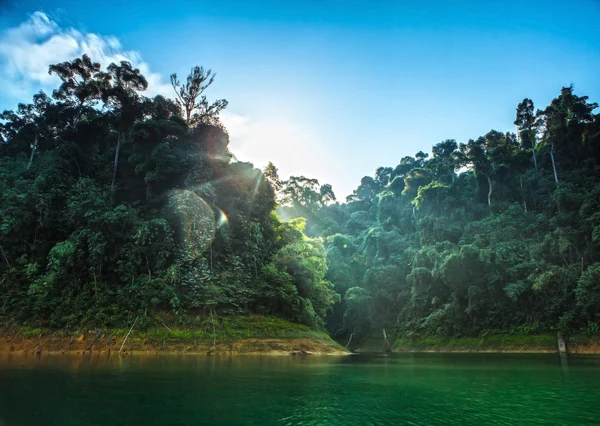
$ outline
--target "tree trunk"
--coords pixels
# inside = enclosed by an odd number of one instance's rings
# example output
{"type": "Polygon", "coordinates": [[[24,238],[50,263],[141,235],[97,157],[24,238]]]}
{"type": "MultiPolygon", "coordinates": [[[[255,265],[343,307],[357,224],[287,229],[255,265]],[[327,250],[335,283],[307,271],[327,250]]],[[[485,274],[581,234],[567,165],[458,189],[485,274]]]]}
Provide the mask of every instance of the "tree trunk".
{"type": "Polygon", "coordinates": [[[111,194],[114,195],[116,178],[118,166],[119,156],[121,145],[121,133],[119,132],[118,136],[118,140],[116,149],[115,156],[113,172],[111,187],[111,194]]]}
{"type": "Polygon", "coordinates": [[[557,175],[556,167],[553,152],[553,146],[552,144],[550,153],[551,159],[554,175],[555,182],[557,187],[558,187],[559,181],[557,175]]]}
{"type": "Polygon", "coordinates": [[[345,349],[347,349],[352,339],[353,335],[353,333],[351,333],[351,335],[345,347],[345,349]]]}
{"type": "Polygon", "coordinates": [[[8,259],[8,258],[1,245],[0,246],[0,252],[2,255],[8,267],[11,268],[12,266],[8,259]]]}
{"type": "Polygon", "coordinates": [[[383,334],[386,345],[384,348],[384,352],[392,352],[392,349],[387,337],[387,335],[385,329],[383,329],[383,334]]]}
{"type": "Polygon", "coordinates": [[[534,166],[535,171],[537,171],[537,163],[535,147],[535,139],[532,143],[532,151],[534,166]]]}
{"type": "Polygon", "coordinates": [[[490,177],[486,175],[486,176],[488,183],[489,188],[488,195],[488,206],[492,207],[491,206],[491,202],[492,188],[492,183],[490,177]]]}
{"type": "Polygon", "coordinates": [[[209,312],[211,324],[213,329],[213,346],[211,350],[207,352],[207,355],[209,355],[215,352],[216,352],[216,329],[214,323],[213,312],[212,308],[210,308],[209,312]]]}
{"type": "Polygon", "coordinates": [[[527,207],[525,197],[524,191],[523,189],[522,176],[520,176],[520,183],[522,198],[523,198],[524,208],[525,212],[527,212],[527,207]]]}
{"type": "Polygon", "coordinates": [[[32,145],[32,149],[29,162],[27,166],[27,170],[28,169],[31,167],[36,149],[37,145],[37,135],[36,133],[34,144],[32,145]]]}

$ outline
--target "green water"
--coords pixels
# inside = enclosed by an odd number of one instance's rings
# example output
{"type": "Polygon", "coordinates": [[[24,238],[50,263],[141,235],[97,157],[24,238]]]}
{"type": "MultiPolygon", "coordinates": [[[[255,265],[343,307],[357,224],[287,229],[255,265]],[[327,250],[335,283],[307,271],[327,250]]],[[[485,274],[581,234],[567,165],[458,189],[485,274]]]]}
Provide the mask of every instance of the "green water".
{"type": "Polygon", "coordinates": [[[570,357],[567,362],[554,355],[418,354],[400,354],[391,356],[299,357],[196,357],[192,356],[86,357],[44,356],[40,358],[0,356],[0,422],[1,426],[60,425],[250,425],[492,425],[600,425],[600,357],[570,357]]]}

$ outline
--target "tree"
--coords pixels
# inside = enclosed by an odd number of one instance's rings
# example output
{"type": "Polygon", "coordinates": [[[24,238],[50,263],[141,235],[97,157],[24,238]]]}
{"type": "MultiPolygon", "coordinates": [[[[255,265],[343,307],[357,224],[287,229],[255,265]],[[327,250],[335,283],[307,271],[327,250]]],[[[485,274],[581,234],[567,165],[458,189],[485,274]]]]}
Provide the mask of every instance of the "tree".
{"type": "Polygon", "coordinates": [[[328,204],[336,201],[336,198],[331,185],[329,184],[325,184],[320,186],[319,191],[320,199],[320,203],[324,206],[328,204]]]}
{"type": "Polygon", "coordinates": [[[105,82],[109,82],[113,84],[106,83],[102,94],[105,104],[109,107],[116,122],[117,142],[114,158],[114,162],[111,186],[111,193],[114,193],[122,140],[125,130],[133,124],[136,120],[142,116],[143,110],[141,109],[139,91],[143,91],[147,89],[148,85],[147,81],[138,68],[134,69],[130,63],[126,61],[121,61],[120,65],[110,64],[107,69],[108,73],[101,75],[105,82]]]}
{"type": "Polygon", "coordinates": [[[391,167],[379,167],[376,171],[375,176],[375,180],[379,185],[382,188],[384,188],[390,183],[393,170],[391,167]]]}
{"type": "Polygon", "coordinates": [[[274,190],[278,191],[282,189],[283,184],[280,180],[277,167],[270,161],[263,171],[264,178],[272,185],[274,190]]]}
{"type": "Polygon", "coordinates": [[[309,213],[314,213],[317,209],[335,201],[335,195],[330,184],[320,185],[318,179],[310,179],[303,176],[291,176],[287,181],[281,182],[282,203],[298,208],[309,213]]]}
{"type": "Polygon", "coordinates": [[[588,96],[579,97],[573,93],[573,85],[561,88],[561,94],[556,98],[543,110],[538,110],[536,114],[538,126],[542,133],[542,141],[550,147],[550,154],[556,186],[558,187],[559,182],[556,163],[556,153],[567,164],[571,163],[578,164],[586,158],[586,147],[584,141],[585,127],[593,122],[594,118],[592,112],[599,105],[595,103],[588,103],[588,96]]]}
{"type": "MultiPolygon", "coordinates": [[[[105,71],[86,57],[50,67],[63,81],[54,98],[36,94],[33,103],[2,114],[0,156],[0,321],[17,319],[45,326],[62,327],[120,327],[134,318],[150,326],[157,312],[171,311],[175,316],[191,310],[204,315],[232,315],[265,312],[320,327],[338,297],[325,277],[327,268],[323,242],[304,238],[301,225],[282,222],[276,215],[274,187],[279,180],[274,166],[266,175],[249,163],[231,162],[227,134],[222,127],[200,122],[188,123],[180,117],[178,104],[160,95],[150,100],[140,94],[148,85],[143,75],[129,63],[111,64],[105,71]],[[117,171],[122,191],[115,197],[117,171]]],[[[299,192],[300,201],[316,202],[316,210],[336,200],[330,185],[305,186],[314,193],[299,192]]]]}
{"type": "Polygon", "coordinates": [[[186,120],[189,124],[194,125],[198,123],[216,125],[220,124],[219,117],[219,113],[227,107],[228,103],[225,99],[217,100],[211,104],[203,93],[214,81],[216,74],[212,74],[212,70],[206,70],[202,67],[194,66],[188,76],[184,85],[179,81],[176,74],[171,74],[170,80],[177,97],[177,103],[184,111],[186,120]]]}
{"type": "Polygon", "coordinates": [[[432,169],[439,178],[445,180],[449,177],[450,178],[448,183],[454,183],[455,177],[455,170],[458,163],[457,155],[456,150],[457,152],[458,145],[454,139],[448,139],[433,146],[432,150],[433,158],[428,163],[428,168],[432,169]]]}
{"type": "Polygon", "coordinates": [[[476,177],[480,176],[485,177],[488,189],[487,194],[487,204],[491,207],[491,197],[493,192],[492,177],[498,177],[504,179],[509,179],[514,172],[512,168],[518,164],[513,160],[517,152],[517,143],[515,137],[509,133],[505,134],[492,130],[483,137],[480,137],[476,140],[470,140],[465,144],[460,144],[460,157],[463,164],[469,165],[473,168],[476,177]]]}
{"type": "Polygon", "coordinates": [[[526,98],[517,106],[516,113],[516,119],[514,123],[518,128],[522,149],[531,149],[532,153],[535,171],[537,171],[537,162],[535,144],[536,146],[536,135],[537,131],[536,126],[536,121],[534,111],[534,105],[531,99],[526,98]]]}
{"type": "Polygon", "coordinates": [[[424,151],[419,151],[419,152],[415,154],[415,157],[419,167],[423,167],[429,156],[429,154],[422,152],[424,151]]]}
{"type": "Polygon", "coordinates": [[[158,325],[159,313],[215,317],[260,313],[279,316],[329,331],[357,343],[371,336],[380,337],[382,328],[406,339],[544,333],[597,334],[600,266],[600,118],[587,98],[566,87],[533,121],[533,103],[526,99],[519,105],[516,120],[520,135],[494,131],[460,144],[450,138],[433,146],[431,159],[424,153],[402,158],[394,168],[383,166],[362,179],[346,203],[337,203],[332,187],[306,176],[293,176],[282,183],[272,163],[262,171],[245,162],[231,161],[228,135],[222,127],[195,121],[182,119],[180,106],[165,97],[146,98],[141,95],[148,82],[129,63],[111,64],[104,73],[88,57],[51,67],[62,80],[53,98],[37,93],[32,101],[0,116],[0,323],[12,321],[59,328],[122,327],[134,318],[146,326],[158,325]],[[528,148],[536,152],[538,169],[532,168],[528,148]],[[276,190],[283,198],[281,207],[276,205],[276,190]],[[115,195],[117,165],[120,191],[115,195]]]}
{"type": "Polygon", "coordinates": [[[358,188],[351,195],[347,197],[347,202],[353,202],[355,201],[364,203],[369,206],[373,204],[376,196],[382,188],[381,181],[378,181],[369,176],[366,176],[361,179],[361,182],[358,188]]]}
{"type": "Polygon", "coordinates": [[[321,240],[304,238],[282,248],[274,258],[274,264],[278,270],[286,271],[292,277],[292,281],[296,287],[303,307],[301,321],[309,325],[324,326],[327,314],[335,303],[339,301],[339,295],[334,290],[332,284],[324,278],[327,270],[325,250],[321,240]]]}
{"type": "MultiPolygon", "coordinates": [[[[379,168],[374,177],[364,177],[346,204],[335,206],[336,221],[345,234],[343,238],[324,228],[320,236],[327,237],[330,278],[338,292],[346,296],[331,318],[331,332],[353,334],[353,341],[380,334],[382,326],[396,317],[396,333],[409,338],[429,336],[479,336],[499,330],[533,330],[544,333],[556,328],[572,334],[582,329],[595,330],[598,326],[592,312],[598,289],[593,285],[598,262],[600,221],[596,203],[600,170],[592,143],[598,142],[597,116],[585,114],[593,104],[588,102],[575,108],[575,98],[558,102],[571,112],[571,120],[560,133],[555,129],[553,143],[561,158],[562,179],[558,190],[553,190],[553,177],[543,172],[545,167],[551,167],[551,139],[544,123],[535,122],[532,102],[526,100],[520,104],[516,122],[519,127],[520,145],[515,134],[492,131],[457,147],[456,141],[447,140],[434,146],[431,160],[420,152],[416,158],[404,157],[391,173],[391,183],[386,182],[384,168],[379,168]],[[561,148],[568,141],[583,141],[572,153],[561,148]],[[523,202],[531,203],[533,211],[521,207],[523,202]],[[537,155],[532,169],[529,155],[537,155]],[[588,159],[576,152],[581,148],[582,155],[588,149],[588,159]],[[461,174],[452,176],[457,168],[463,168],[461,174]],[[536,145],[538,130],[542,136],[536,145]],[[347,255],[341,247],[350,247],[347,255]]],[[[333,215],[334,208],[328,207],[318,211],[318,216],[333,215]]],[[[547,120],[543,113],[537,119],[547,120]]]]}
{"type": "Polygon", "coordinates": [[[80,58],[49,66],[49,74],[56,74],[62,82],[60,88],[53,91],[53,97],[57,100],[64,102],[68,105],[76,109],[78,119],[81,115],[85,107],[92,107],[101,99],[103,92],[106,88],[106,82],[105,75],[100,73],[101,67],[100,63],[94,62],[85,54],[80,58]]]}
{"type": "Polygon", "coordinates": [[[29,161],[27,165],[28,170],[31,166],[36,152],[39,148],[38,140],[40,139],[41,134],[48,139],[55,139],[55,134],[50,124],[46,119],[48,110],[51,106],[51,101],[42,91],[33,97],[33,104],[19,104],[16,112],[10,111],[5,111],[0,115],[0,119],[7,121],[3,124],[0,124],[0,132],[5,140],[11,140],[11,145],[17,149],[25,151],[26,149],[30,149],[29,161]]]}

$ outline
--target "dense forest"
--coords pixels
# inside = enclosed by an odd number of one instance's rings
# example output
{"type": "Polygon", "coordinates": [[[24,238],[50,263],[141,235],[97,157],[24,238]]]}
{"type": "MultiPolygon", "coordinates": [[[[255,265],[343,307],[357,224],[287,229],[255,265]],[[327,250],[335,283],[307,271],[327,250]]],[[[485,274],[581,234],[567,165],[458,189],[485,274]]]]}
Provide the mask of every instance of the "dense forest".
{"type": "Polygon", "coordinates": [[[328,259],[327,277],[343,297],[327,321],[332,334],[353,334],[359,338],[381,333],[382,328],[394,329],[397,335],[406,338],[429,336],[459,337],[498,332],[540,333],[558,331],[565,333],[597,333],[600,320],[600,114],[593,115],[597,105],[575,94],[571,87],[563,87],[559,95],[543,110],[535,110],[532,100],[526,98],[517,106],[515,123],[518,134],[493,131],[462,144],[448,139],[432,146],[432,155],[419,151],[414,157],[404,157],[396,167],[379,167],[373,177],[365,176],[345,204],[321,206],[314,201],[318,183],[301,178],[292,179],[293,186],[282,191],[292,201],[279,209],[283,217],[305,216],[308,220],[306,235],[325,238],[328,259]]]}
{"type": "Polygon", "coordinates": [[[434,145],[431,152],[402,158],[397,166],[377,168],[374,177],[366,176],[345,203],[338,203],[331,186],[300,175],[281,180],[274,164],[258,171],[252,164],[235,161],[228,148],[229,137],[218,116],[228,102],[207,100],[205,92],[215,79],[212,72],[196,66],[183,83],[173,74],[174,99],[142,96],[148,82],[128,61],[105,68],[86,57],[51,66],[49,72],[59,77],[62,84],[49,96],[41,92],[29,103],[0,115],[0,321],[33,322],[54,327],[121,326],[135,317],[151,323],[154,313],[169,311],[176,315],[228,316],[255,313],[278,316],[319,328],[326,327],[332,335],[354,335],[358,340],[386,329],[400,336],[475,336],[496,330],[596,332],[600,319],[600,114],[594,114],[597,105],[567,86],[544,110],[536,109],[528,98],[516,108],[516,134],[493,131],[462,144],[450,139],[434,145]]]}
{"type": "Polygon", "coordinates": [[[128,62],[109,65],[106,70],[86,56],[49,67],[49,73],[59,76],[61,83],[51,96],[36,93],[31,104],[20,104],[16,110],[2,113],[0,156],[0,317],[3,322],[28,322],[63,328],[88,326],[107,327],[124,325],[139,317],[139,323],[150,322],[155,311],[170,311],[177,315],[233,315],[253,312],[279,316],[321,328],[332,305],[340,299],[326,278],[326,251],[322,241],[302,235],[304,220],[284,222],[275,214],[275,190],[261,172],[248,163],[234,162],[228,148],[229,138],[219,119],[219,112],[228,105],[225,100],[209,102],[205,92],[214,80],[213,72],[195,66],[184,82],[171,75],[176,101],[159,96],[150,99],[142,95],[148,84],[143,75],[128,62]]]}

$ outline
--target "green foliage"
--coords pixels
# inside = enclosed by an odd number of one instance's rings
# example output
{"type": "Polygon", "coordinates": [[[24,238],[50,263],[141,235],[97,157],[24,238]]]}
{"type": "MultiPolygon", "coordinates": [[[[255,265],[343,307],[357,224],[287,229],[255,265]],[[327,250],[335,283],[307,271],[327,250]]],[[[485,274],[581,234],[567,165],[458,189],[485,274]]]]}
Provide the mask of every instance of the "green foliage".
{"type": "Polygon", "coordinates": [[[450,338],[446,337],[404,338],[400,338],[394,343],[394,347],[399,350],[406,349],[410,350],[463,351],[484,351],[488,350],[505,351],[516,351],[518,352],[530,350],[535,351],[554,351],[556,347],[556,334],[517,334],[497,332],[491,333],[485,333],[480,337],[472,337],[450,338]]]}
{"type": "MultiPolygon", "coordinates": [[[[336,345],[325,332],[278,317],[258,315],[249,315],[212,318],[201,316],[184,315],[176,316],[161,312],[143,323],[138,321],[129,338],[128,343],[135,339],[139,339],[158,348],[165,347],[175,349],[181,344],[195,348],[199,345],[212,346],[213,342],[227,345],[233,342],[243,350],[249,351],[252,347],[252,339],[303,339],[320,340],[335,347],[336,345]]],[[[80,329],[71,331],[42,329],[38,327],[24,326],[10,329],[11,333],[24,338],[38,338],[44,336],[50,336],[78,338],[86,331],[80,329]]],[[[119,338],[119,345],[125,336],[129,333],[130,327],[94,330],[91,337],[99,333],[110,338],[119,338]]]]}
{"type": "Polygon", "coordinates": [[[460,144],[453,140],[445,140],[433,146],[432,157],[420,152],[413,157],[403,157],[396,167],[379,167],[373,177],[364,177],[346,204],[321,207],[307,219],[314,236],[324,237],[329,269],[327,276],[343,298],[330,315],[328,325],[330,332],[347,336],[352,333],[355,339],[381,337],[382,327],[404,338],[435,339],[472,338],[479,342],[484,334],[492,339],[489,330],[497,330],[498,335],[536,323],[536,327],[524,340],[550,335],[559,330],[568,335],[598,328],[600,301],[600,145],[600,115],[593,113],[597,105],[575,95],[572,87],[566,87],[545,111],[535,113],[532,101],[526,98],[517,108],[515,124],[519,127],[519,135],[494,131],[460,144]],[[325,222],[329,227],[311,228],[311,223],[325,222]]]}
{"type": "Polygon", "coordinates": [[[422,209],[430,205],[433,211],[439,211],[440,201],[446,201],[448,190],[448,186],[444,185],[437,181],[433,181],[428,184],[423,186],[419,186],[417,193],[417,195],[412,202],[418,209],[422,209]]]}
{"type": "MultiPolygon", "coordinates": [[[[275,191],[280,185],[274,165],[265,174],[248,163],[234,162],[228,148],[229,138],[219,121],[219,112],[227,106],[225,99],[209,103],[204,92],[214,80],[212,72],[195,66],[184,85],[173,75],[176,102],[159,96],[152,99],[142,96],[148,81],[128,63],[112,64],[105,70],[86,56],[49,67],[61,79],[61,86],[49,97],[42,93],[35,95],[33,103],[1,114],[0,136],[0,320],[23,322],[53,327],[121,327],[137,319],[139,327],[153,323],[153,318],[165,311],[181,317],[191,314],[214,318],[255,313],[276,315],[321,328],[332,305],[339,299],[327,278],[326,253],[322,241],[304,237],[305,219],[282,222],[275,213],[275,191]]],[[[336,201],[331,187],[298,177],[292,199],[311,208],[336,201]]]]}
{"type": "Polygon", "coordinates": [[[297,290],[301,311],[299,320],[305,324],[322,327],[327,314],[333,304],[339,301],[339,296],[333,289],[333,285],[325,279],[327,270],[325,250],[321,240],[303,237],[296,241],[283,247],[275,256],[273,263],[277,270],[283,271],[289,275],[294,286],[297,290]]]}
{"type": "Polygon", "coordinates": [[[218,118],[227,101],[208,102],[204,93],[214,79],[212,72],[196,66],[184,84],[172,76],[177,100],[143,97],[148,81],[128,63],[112,64],[104,71],[87,57],[49,67],[62,83],[51,97],[39,92],[31,103],[0,114],[0,320],[54,327],[106,326],[123,328],[137,318],[141,327],[165,311],[181,317],[218,318],[227,329],[227,319],[253,313],[280,317],[312,327],[326,327],[334,334],[353,334],[358,341],[384,329],[405,339],[491,339],[515,330],[530,336],[544,336],[559,330],[566,334],[595,334],[600,320],[600,115],[594,113],[597,106],[567,87],[543,110],[534,111],[533,101],[526,99],[516,107],[518,135],[493,131],[461,144],[450,138],[433,146],[431,158],[424,152],[402,158],[395,167],[379,167],[373,176],[364,176],[345,204],[337,203],[331,186],[300,175],[281,182],[274,164],[260,172],[252,164],[234,161],[228,148],[229,138],[218,118]]]}

